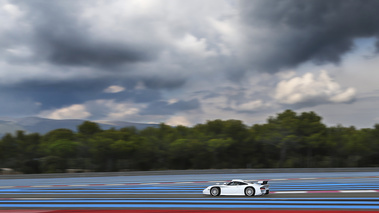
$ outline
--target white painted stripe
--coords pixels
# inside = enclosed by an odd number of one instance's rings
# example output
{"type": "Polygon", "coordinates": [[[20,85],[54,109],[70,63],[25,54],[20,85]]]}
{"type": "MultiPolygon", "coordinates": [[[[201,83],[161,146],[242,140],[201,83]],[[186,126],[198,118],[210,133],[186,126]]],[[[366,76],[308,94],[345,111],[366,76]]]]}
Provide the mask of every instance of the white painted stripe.
{"type": "Polygon", "coordinates": [[[298,194],[307,193],[307,191],[278,191],[276,192],[271,192],[269,193],[280,194],[298,194]]]}
{"type": "MultiPolygon", "coordinates": [[[[124,185],[126,184],[107,184],[104,186],[119,186],[124,185]]],[[[142,185],[142,184],[141,183],[141,185],[142,185]]],[[[84,185],[83,184],[83,186],[84,186],[84,185]]]]}
{"type": "Polygon", "coordinates": [[[57,198],[12,198],[12,200],[50,200],[55,199],[57,198]]]}
{"type": "MultiPolygon", "coordinates": [[[[369,176],[365,177],[323,177],[311,178],[313,177],[307,178],[295,178],[271,179],[266,179],[264,180],[273,181],[278,181],[297,180],[295,179],[302,180],[306,180],[327,179],[344,179],[365,178],[379,178],[379,176],[369,176]]],[[[91,186],[91,184],[79,184],[77,185],[46,185],[26,186],[0,186],[0,189],[16,188],[35,187],[35,188],[42,187],[63,187],[67,186],[70,187],[87,186],[91,186]]],[[[159,184],[166,183],[164,182],[158,182],[156,183],[132,183],[134,185],[148,185],[159,184]]],[[[107,186],[128,185],[131,185],[131,183],[123,183],[125,184],[100,184],[98,185],[107,186]]],[[[196,183],[200,181],[193,181],[191,182],[174,182],[169,184],[177,184],[196,183]]],[[[202,181],[200,182],[209,183],[222,183],[227,181],[202,181]]],[[[379,190],[360,190],[363,192],[379,192],[379,190]]],[[[349,192],[353,190],[351,190],[343,190],[340,192],[349,192]]],[[[247,180],[253,182],[259,180],[247,180]]],[[[303,194],[305,192],[299,191],[303,194]]],[[[298,193],[296,192],[290,192],[293,193],[298,193]]],[[[95,184],[93,185],[97,185],[99,184],[95,184]]],[[[278,192],[276,193],[280,193],[282,192],[278,192]]],[[[356,191],[355,189],[354,192],[356,191]]]]}
{"type": "Polygon", "coordinates": [[[340,190],[341,193],[366,193],[377,192],[377,190],[340,190]]]}
{"type": "Polygon", "coordinates": [[[90,186],[87,184],[78,184],[76,185],[67,185],[70,186],[76,187],[79,186],[90,186]]]}

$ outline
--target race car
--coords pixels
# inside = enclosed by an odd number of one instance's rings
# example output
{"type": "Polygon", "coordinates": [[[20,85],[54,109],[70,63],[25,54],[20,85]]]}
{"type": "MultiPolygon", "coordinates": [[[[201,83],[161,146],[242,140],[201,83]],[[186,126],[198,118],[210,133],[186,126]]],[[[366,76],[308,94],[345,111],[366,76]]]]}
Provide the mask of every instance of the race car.
{"type": "Polygon", "coordinates": [[[240,195],[251,196],[260,196],[269,194],[269,186],[268,181],[259,181],[256,183],[246,181],[238,179],[234,179],[233,181],[227,182],[222,185],[217,184],[217,185],[208,186],[208,187],[203,190],[203,194],[206,195],[216,196],[225,195],[237,195],[242,196],[240,195]]]}

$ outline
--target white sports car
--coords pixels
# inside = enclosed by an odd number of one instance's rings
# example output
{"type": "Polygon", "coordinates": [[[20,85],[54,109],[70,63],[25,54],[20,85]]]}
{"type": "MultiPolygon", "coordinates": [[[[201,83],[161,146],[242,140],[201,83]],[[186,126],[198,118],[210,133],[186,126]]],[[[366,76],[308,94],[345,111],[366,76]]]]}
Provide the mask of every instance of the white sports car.
{"type": "Polygon", "coordinates": [[[269,188],[268,181],[259,181],[256,183],[249,182],[242,180],[238,179],[235,179],[230,182],[227,182],[222,185],[218,185],[220,184],[210,186],[203,190],[203,194],[208,195],[214,196],[225,195],[237,195],[254,196],[258,196],[265,195],[269,194],[269,188]]]}

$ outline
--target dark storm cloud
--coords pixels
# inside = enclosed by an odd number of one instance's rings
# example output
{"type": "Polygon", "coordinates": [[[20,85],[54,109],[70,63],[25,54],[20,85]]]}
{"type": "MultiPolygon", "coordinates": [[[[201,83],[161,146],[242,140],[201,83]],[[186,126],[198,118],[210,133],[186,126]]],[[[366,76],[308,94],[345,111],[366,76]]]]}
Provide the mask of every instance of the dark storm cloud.
{"type": "Polygon", "coordinates": [[[187,81],[183,78],[176,78],[176,77],[172,79],[172,75],[171,77],[165,77],[167,78],[162,77],[154,78],[147,78],[144,82],[147,87],[153,89],[163,89],[161,88],[170,89],[177,88],[182,86],[187,81]]]}
{"type": "MultiPolygon", "coordinates": [[[[114,99],[120,101],[124,101],[129,100],[138,103],[147,103],[152,101],[156,101],[162,98],[159,90],[147,88],[136,90],[132,89],[137,83],[138,79],[127,79],[119,80],[111,78],[103,79],[79,79],[67,81],[41,81],[35,80],[29,81],[25,81],[21,84],[3,85],[0,86],[0,91],[8,96],[0,95],[0,98],[18,97],[16,98],[25,101],[16,101],[19,102],[26,102],[27,99],[29,103],[43,103],[38,107],[33,107],[34,111],[38,108],[41,110],[45,110],[52,109],[93,100],[110,99],[114,99]],[[104,89],[115,84],[128,88],[125,91],[117,93],[105,93],[104,89]]],[[[9,110],[7,110],[3,106],[0,115],[7,113],[4,111],[14,111],[25,106],[22,105],[16,108],[11,106],[9,110]]]]}
{"type": "Polygon", "coordinates": [[[20,96],[16,96],[12,91],[3,90],[5,89],[1,88],[0,99],[0,111],[0,116],[11,117],[30,116],[31,114],[35,114],[40,108],[38,104],[33,100],[29,97],[20,96]]]}
{"type": "Polygon", "coordinates": [[[131,77],[124,73],[145,73],[143,68],[138,67],[134,62],[153,62],[163,44],[153,33],[147,33],[152,30],[150,25],[138,22],[138,17],[134,20],[127,20],[123,17],[119,20],[111,19],[115,23],[121,23],[115,26],[100,25],[93,20],[83,18],[83,10],[91,8],[94,1],[78,0],[53,1],[31,0],[29,1],[12,1],[23,13],[19,21],[20,25],[10,28],[5,32],[0,32],[0,48],[0,55],[3,49],[24,46],[29,48],[31,52],[27,59],[14,55],[3,57],[8,63],[20,65],[22,61],[28,62],[32,68],[42,67],[35,70],[49,75],[37,75],[30,77],[17,76],[21,80],[14,83],[1,85],[1,90],[18,97],[27,97],[34,102],[41,103],[41,110],[61,107],[98,99],[130,100],[140,104],[161,99],[160,89],[174,89],[182,86],[186,81],[182,76],[166,76],[163,70],[158,70],[154,78],[150,72],[131,77]],[[112,85],[122,86],[128,89],[121,93],[104,93],[103,90],[112,85]],[[142,82],[145,88],[134,90],[138,82],[142,82]],[[65,77],[61,80],[54,76],[54,72],[65,77]],[[66,68],[70,73],[71,77],[65,78],[66,68]],[[116,26],[118,34],[112,31],[116,26]],[[97,27],[102,33],[92,29],[97,27]],[[126,36],[119,32],[126,32],[126,36]]]}
{"type": "Polygon", "coordinates": [[[151,115],[172,115],[178,112],[186,111],[191,110],[195,110],[200,108],[200,102],[196,99],[191,99],[193,100],[185,101],[181,100],[174,103],[170,103],[166,101],[156,101],[149,104],[149,106],[140,114],[151,115]]]}
{"type": "Polygon", "coordinates": [[[64,36],[58,35],[59,36],[53,35],[48,32],[48,33],[37,35],[44,39],[45,50],[48,57],[53,63],[67,65],[90,65],[111,66],[125,63],[148,60],[151,56],[150,55],[132,47],[122,46],[106,42],[99,42],[84,38],[83,36],[77,35],[64,36]]]}
{"type": "MultiPolygon", "coordinates": [[[[18,5],[26,12],[25,20],[31,28],[31,39],[33,43],[31,45],[36,53],[35,57],[38,58],[46,59],[52,63],[62,65],[81,65],[112,66],[134,62],[151,60],[156,52],[155,46],[150,45],[144,45],[124,37],[125,35],[113,33],[111,38],[124,38],[122,42],[113,40],[109,38],[103,38],[90,31],[92,26],[98,23],[91,23],[81,17],[81,6],[88,1],[46,1],[33,0],[29,1],[18,1],[18,5]]],[[[133,30],[132,26],[124,26],[129,28],[129,30],[133,30]]],[[[105,27],[103,31],[109,31],[105,27]]]]}
{"type": "Polygon", "coordinates": [[[379,5],[379,0],[252,0],[245,0],[240,3],[241,16],[242,20],[247,27],[254,30],[246,32],[249,42],[246,53],[253,54],[251,61],[255,66],[255,69],[274,72],[284,68],[290,68],[304,62],[311,61],[317,64],[330,62],[335,63],[339,63],[342,55],[352,49],[354,38],[379,36],[379,15],[378,11],[379,5]]]}
{"type": "Polygon", "coordinates": [[[34,81],[25,81],[21,84],[5,85],[0,87],[1,91],[5,91],[15,97],[19,97],[21,99],[28,98],[36,102],[42,103],[41,109],[59,108],[63,105],[69,105],[82,102],[86,100],[90,100],[98,97],[103,94],[102,91],[108,85],[107,81],[93,80],[85,80],[80,79],[76,80],[72,80],[69,82],[64,81],[58,82],[59,81],[51,82],[45,82],[33,80],[34,81]]]}

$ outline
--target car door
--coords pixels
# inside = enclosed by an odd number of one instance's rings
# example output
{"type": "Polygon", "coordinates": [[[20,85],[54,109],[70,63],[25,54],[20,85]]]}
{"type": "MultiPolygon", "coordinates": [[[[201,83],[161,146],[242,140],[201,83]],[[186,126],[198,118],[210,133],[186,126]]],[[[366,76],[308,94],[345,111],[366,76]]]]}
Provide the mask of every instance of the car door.
{"type": "Polygon", "coordinates": [[[230,182],[224,186],[221,190],[221,194],[224,195],[235,195],[238,191],[238,186],[239,186],[238,182],[234,181],[230,182]]]}
{"type": "Polygon", "coordinates": [[[238,182],[235,189],[234,194],[239,195],[243,195],[246,193],[244,192],[247,185],[247,184],[242,182],[238,182]]]}

